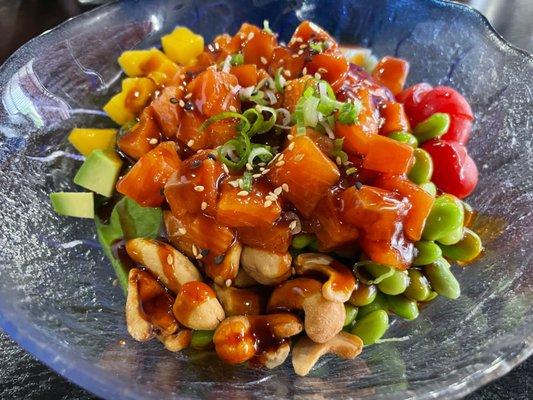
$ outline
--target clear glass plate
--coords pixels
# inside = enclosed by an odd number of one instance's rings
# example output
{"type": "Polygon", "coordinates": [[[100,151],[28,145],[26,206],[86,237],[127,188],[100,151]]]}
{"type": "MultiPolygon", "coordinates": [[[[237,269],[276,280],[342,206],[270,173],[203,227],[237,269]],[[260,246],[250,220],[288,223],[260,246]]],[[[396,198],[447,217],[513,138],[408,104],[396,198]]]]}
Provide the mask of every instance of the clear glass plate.
{"type": "Polygon", "coordinates": [[[0,69],[0,326],[23,347],[70,380],[103,397],[140,399],[181,398],[365,398],[370,399],[433,398],[456,398],[501,375],[532,353],[532,200],[533,58],[503,42],[479,14],[464,6],[433,0],[332,0],[316,1],[226,0],[188,1],[138,0],[109,4],[69,21],[24,45],[0,69]],[[285,40],[301,19],[310,19],[322,25],[344,43],[370,46],[378,56],[393,54],[411,61],[410,84],[421,81],[454,86],[468,98],[478,118],[469,148],[481,171],[480,184],[470,202],[480,211],[474,223],[486,246],[484,256],[466,268],[454,267],[464,293],[456,302],[438,298],[414,322],[395,321],[384,343],[369,347],[354,361],[324,359],[308,378],[296,377],[289,362],[274,371],[225,366],[211,354],[192,352],[169,354],[157,343],[139,344],[128,338],[123,315],[124,300],[119,288],[112,285],[114,275],[96,241],[92,222],[56,216],[49,205],[48,192],[75,189],[71,179],[80,163],[64,138],[73,126],[112,126],[100,108],[118,87],[121,75],[116,60],[123,49],[156,45],[159,37],[181,23],[210,38],[221,32],[235,32],[244,20],[259,24],[266,18],[285,40]]]}

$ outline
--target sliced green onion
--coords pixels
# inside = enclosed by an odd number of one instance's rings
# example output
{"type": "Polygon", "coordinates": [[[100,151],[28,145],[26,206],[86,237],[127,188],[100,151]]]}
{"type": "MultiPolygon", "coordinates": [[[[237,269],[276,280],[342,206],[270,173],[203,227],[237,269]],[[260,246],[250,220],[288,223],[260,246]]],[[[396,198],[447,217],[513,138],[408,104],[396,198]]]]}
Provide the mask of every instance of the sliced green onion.
{"type": "Polygon", "coordinates": [[[327,81],[323,80],[320,80],[318,84],[319,92],[321,96],[326,96],[333,100],[337,100],[334,92],[331,86],[327,81]]]}
{"type": "Polygon", "coordinates": [[[274,34],[273,33],[269,25],[269,21],[268,20],[264,20],[263,23],[263,30],[268,33],[270,34],[274,34]]]}
{"type": "MultiPolygon", "coordinates": [[[[245,134],[241,133],[238,138],[232,139],[227,142],[219,148],[218,153],[220,161],[227,165],[229,168],[236,169],[242,169],[246,164],[249,155],[251,151],[251,145],[249,137],[245,134]],[[230,159],[232,152],[239,160],[230,159]]],[[[247,124],[249,122],[246,120],[247,124]]]]}
{"type": "Polygon", "coordinates": [[[250,124],[247,118],[243,115],[236,112],[223,112],[211,117],[202,123],[199,129],[202,133],[210,124],[226,119],[236,119],[240,120],[239,128],[240,132],[247,133],[250,129],[250,124]]]}
{"type": "Polygon", "coordinates": [[[282,76],[281,71],[282,73],[282,68],[278,68],[278,70],[276,71],[274,80],[275,86],[277,92],[282,93],[284,92],[285,78],[282,76]]]}
{"type": "Polygon", "coordinates": [[[318,120],[318,113],[317,108],[320,101],[317,97],[310,97],[305,100],[303,107],[303,115],[304,125],[311,127],[316,127],[318,120]]]}
{"type": "Polygon", "coordinates": [[[255,158],[259,158],[260,162],[266,162],[270,161],[273,157],[272,151],[270,147],[265,145],[252,145],[252,148],[248,156],[247,163],[248,163],[253,166],[255,158]]]}
{"type": "Polygon", "coordinates": [[[342,151],[343,146],[344,138],[338,138],[333,141],[333,153],[342,151]]]}
{"type": "Polygon", "coordinates": [[[360,109],[355,103],[344,103],[340,110],[339,109],[338,119],[340,123],[348,125],[349,124],[353,124],[357,121],[357,117],[360,109]]]}
{"type": "Polygon", "coordinates": [[[255,108],[261,115],[263,119],[263,123],[259,127],[256,133],[262,134],[263,133],[267,132],[272,129],[272,128],[276,122],[277,118],[277,112],[274,108],[258,105],[255,108]],[[270,117],[266,120],[265,120],[261,113],[270,113],[270,117]]]}
{"type": "Polygon", "coordinates": [[[322,53],[326,48],[327,50],[327,44],[324,42],[319,42],[311,41],[309,44],[310,49],[317,53],[322,53]]]}
{"type": "Polygon", "coordinates": [[[311,86],[310,86],[306,88],[302,95],[303,98],[305,99],[309,98],[313,96],[315,92],[315,88],[311,86]]]}
{"type": "Polygon", "coordinates": [[[234,66],[241,65],[244,63],[244,58],[242,53],[237,53],[232,55],[231,54],[230,63],[230,64],[234,66]]]}
{"type": "Polygon", "coordinates": [[[243,115],[248,121],[251,127],[250,128],[248,132],[247,132],[250,137],[257,133],[259,129],[262,125],[264,121],[264,119],[262,115],[259,111],[254,108],[251,108],[246,110],[243,114],[243,115]]]}
{"type": "Polygon", "coordinates": [[[247,171],[243,173],[242,184],[241,189],[247,191],[247,192],[251,192],[252,188],[253,180],[252,172],[248,171],[247,171]]]}

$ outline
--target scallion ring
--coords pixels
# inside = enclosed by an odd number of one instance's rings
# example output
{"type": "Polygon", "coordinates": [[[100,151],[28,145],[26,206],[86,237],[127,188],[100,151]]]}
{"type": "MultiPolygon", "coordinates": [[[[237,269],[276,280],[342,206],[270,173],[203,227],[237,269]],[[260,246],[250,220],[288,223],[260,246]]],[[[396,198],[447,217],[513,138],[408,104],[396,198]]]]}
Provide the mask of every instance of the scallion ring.
{"type": "Polygon", "coordinates": [[[199,130],[202,132],[210,125],[221,120],[228,119],[236,119],[240,120],[239,127],[240,132],[246,134],[250,130],[251,126],[247,118],[243,115],[236,112],[231,112],[223,112],[213,116],[209,118],[200,125],[199,130]]]}
{"type": "Polygon", "coordinates": [[[253,145],[253,147],[250,152],[248,156],[247,163],[248,163],[253,166],[254,164],[254,160],[259,157],[260,162],[266,162],[270,161],[273,157],[272,151],[269,146],[257,145],[253,145]]]}
{"type": "Polygon", "coordinates": [[[230,140],[223,145],[219,148],[218,153],[220,161],[227,165],[230,169],[242,169],[246,164],[249,155],[251,151],[251,145],[249,137],[245,134],[241,134],[236,138],[230,140]],[[228,157],[231,153],[235,153],[238,158],[238,162],[228,157]]]}

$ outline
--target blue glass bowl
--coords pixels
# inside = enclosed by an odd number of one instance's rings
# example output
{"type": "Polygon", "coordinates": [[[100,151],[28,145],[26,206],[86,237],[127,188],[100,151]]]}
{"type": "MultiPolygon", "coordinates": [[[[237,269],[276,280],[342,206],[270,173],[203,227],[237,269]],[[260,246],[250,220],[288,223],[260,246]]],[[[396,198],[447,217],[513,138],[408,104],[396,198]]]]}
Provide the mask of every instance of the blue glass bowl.
{"type": "Polygon", "coordinates": [[[0,69],[0,190],[0,323],[3,329],[29,352],[72,381],[102,397],[142,399],[181,398],[336,398],[400,399],[405,398],[457,398],[503,374],[532,353],[532,197],[533,58],[505,43],[479,14],[462,5],[433,0],[338,0],[308,1],[235,0],[179,1],[146,0],[111,3],[67,22],[22,46],[0,69]],[[167,352],[156,342],[141,345],[128,338],[123,317],[124,300],[119,288],[113,285],[113,272],[97,243],[92,222],[55,216],[48,202],[48,192],[75,189],[71,179],[80,162],[66,143],[65,136],[73,126],[112,126],[100,108],[117,88],[121,77],[116,60],[123,49],[156,45],[159,37],[177,25],[186,25],[210,39],[219,32],[235,32],[244,20],[259,24],[269,18],[272,27],[286,40],[301,19],[310,19],[325,27],[343,43],[370,46],[378,56],[393,54],[411,61],[410,84],[421,81],[454,86],[468,98],[478,118],[469,147],[480,168],[481,180],[471,202],[479,211],[474,224],[487,246],[483,257],[465,269],[454,268],[464,293],[456,302],[438,298],[414,322],[394,321],[386,342],[368,347],[356,361],[323,360],[308,378],[296,377],[289,362],[274,371],[225,366],[210,353],[184,352],[176,355],[167,352]]]}

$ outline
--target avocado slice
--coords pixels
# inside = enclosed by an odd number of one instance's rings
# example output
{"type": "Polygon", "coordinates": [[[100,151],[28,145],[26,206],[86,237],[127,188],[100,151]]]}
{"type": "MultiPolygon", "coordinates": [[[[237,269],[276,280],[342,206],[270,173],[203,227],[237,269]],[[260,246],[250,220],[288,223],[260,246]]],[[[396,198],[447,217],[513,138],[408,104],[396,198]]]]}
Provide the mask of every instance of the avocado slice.
{"type": "Polygon", "coordinates": [[[52,206],[55,212],[62,215],[83,218],[94,218],[94,196],[92,192],[58,192],[49,194],[52,206]]]}
{"type": "Polygon", "coordinates": [[[115,186],[122,164],[122,162],[114,151],[94,150],[86,159],[78,171],[74,179],[74,183],[85,188],[107,197],[112,196],[115,186]]]}

